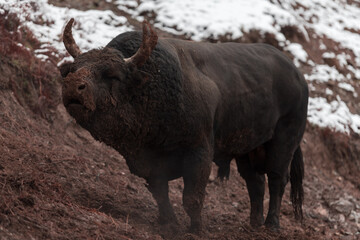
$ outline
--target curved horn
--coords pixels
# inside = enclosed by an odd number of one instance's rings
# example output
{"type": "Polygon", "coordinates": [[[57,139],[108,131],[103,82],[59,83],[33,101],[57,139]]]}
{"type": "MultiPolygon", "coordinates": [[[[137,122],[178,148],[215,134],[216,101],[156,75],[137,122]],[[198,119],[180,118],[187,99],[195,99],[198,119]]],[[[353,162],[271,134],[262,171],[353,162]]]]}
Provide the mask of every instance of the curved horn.
{"type": "Polygon", "coordinates": [[[63,34],[63,42],[68,53],[74,58],[75,58],[81,54],[81,52],[74,39],[72,35],[72,27],[74,20],[72,17],[65,27],[63,34]]]}
{"type": "Polygon", "coordinates": [[[126,63],[131,63],[139,67],[143,65],[147,60],[150,56],[151,53],[155,47],[157,43],[158,37],[156,33],[151,27],[149,23],[145,20],[144,20],[142,24],[143,34],[142,39],[142,43],[140,47],[136,53],[132,56],[130,58],[126,58],[124,59],[126,63]]]}

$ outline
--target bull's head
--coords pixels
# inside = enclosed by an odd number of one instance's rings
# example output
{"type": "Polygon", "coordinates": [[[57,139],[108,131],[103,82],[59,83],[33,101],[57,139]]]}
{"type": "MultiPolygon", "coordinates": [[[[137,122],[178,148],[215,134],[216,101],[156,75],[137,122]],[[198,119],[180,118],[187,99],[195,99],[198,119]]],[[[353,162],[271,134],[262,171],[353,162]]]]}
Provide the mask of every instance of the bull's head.
{"type": "Polygon", "coordinates": [[[147,61],[157,42],[157,35],[146,21],[143,22],[143,32],[142,43],[140,47],[134,55],[128,58],[124,58],[122,53],[118,50],[113,48],[94,49],[84,53],[81,52],[72,35],[72,26],[75,19],[71,19],[67,24],[64,30],[63,36],[63,40],[65,47],[70,55],[74,57],[74,63],[64,63],[60,68],[61,75],[64,79],[63,88],[63,101],[65,106],[71,115],[79,122],[86,122],[91,115],[98,109],[107,111],[110,107],[114,107],[126,97],[126,92],[129,88],[138,85],[144,81],[143,76],[138,69],[147,61]]]}

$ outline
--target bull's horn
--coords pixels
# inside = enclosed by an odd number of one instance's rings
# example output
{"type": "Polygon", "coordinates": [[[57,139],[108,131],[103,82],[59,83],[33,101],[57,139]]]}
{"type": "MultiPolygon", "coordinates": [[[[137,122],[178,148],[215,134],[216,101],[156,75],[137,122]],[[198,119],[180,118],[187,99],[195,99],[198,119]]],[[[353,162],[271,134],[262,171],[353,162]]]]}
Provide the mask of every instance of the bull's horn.
{"type": "Polygon", "coordinates": [[[72,17],[65,27],[63,34],[63,42],[68,53],[74,58],[75,58],[81,54],[81,52],[74,39],[72,35],[72,27],[74,20],[72,17]]]}
{"type": "Polygon", "coordinates": [[[136,53],[132,56],[130,58],[126,58],[124,59],[126,63],[131,63],[139,67],[143,65],[147,60],[150,56],[151,53],[155,47],[157,43],[158,37],[156,33],[151,27],[149,23],[145,20],[142,25],[143,31],[142,43],[140,47],[136,53]]]}

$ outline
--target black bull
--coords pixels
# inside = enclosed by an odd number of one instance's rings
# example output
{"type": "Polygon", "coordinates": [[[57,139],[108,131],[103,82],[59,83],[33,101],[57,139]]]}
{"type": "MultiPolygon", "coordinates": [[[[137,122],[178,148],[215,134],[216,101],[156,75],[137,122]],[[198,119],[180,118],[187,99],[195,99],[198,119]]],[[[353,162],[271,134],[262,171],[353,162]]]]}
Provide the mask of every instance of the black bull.
{"type": "Polygon", "coordinates": [[[302,217],[303,188],[302,183],[304,172],[300,144],[306,124],[308,96],[308,87],[302,75],[288,58],[275,48],[264,44],[221,43],[217,44],[195,42],[163,38],[157,40],[156,33],[152,40],[155,46],[147,48],[145,39],[149,37],[144,26],[143,44],[138,51],[141,41],[141,32],[128,32],[121,34],[111,41],[105,48],[81,54],[72,37],[65,41],[68,50],[75,58],[74,63],[62,65],[61,72],[64,78],[63,96],[64,104],[71,115],[96,138],[113,147],[124,155],[131,172],[146,179],[148,186],[159,207],[159,220],[164,223],[177,221],[168,197],[168,181],[182,176],[184,181],[183,203],[185,210],[191,219],[191,230],[196,231],[201,230],[201,212],[212,159],[219,167],[219,177],[228,177],[230,160],[236,159],[239,172],[246,181],[251,203],[251,212],[250,221],[252,226],[264,225],[263,204],[265,181],[264,173],[267,173],[270,196],[270,203],[265,225],[271,228],[278,228],[281,202],[285,187],[290,177],[291,185],[291,198],[296,216],[302,217]],[[127,65],[129,58],[134,64],[127,65]]]}

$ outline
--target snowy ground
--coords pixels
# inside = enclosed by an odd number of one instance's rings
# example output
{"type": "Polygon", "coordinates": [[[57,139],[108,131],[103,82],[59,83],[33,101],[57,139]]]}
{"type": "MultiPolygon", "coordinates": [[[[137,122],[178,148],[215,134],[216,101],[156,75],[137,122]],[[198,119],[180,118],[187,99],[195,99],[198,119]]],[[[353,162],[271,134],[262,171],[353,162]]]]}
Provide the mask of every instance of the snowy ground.
{"type": "MultiPolygon", "coordinates": [[[[304,76],[310,83],[323,83],[331,80],[339,82],[337,86],[347,91],[358,99],[357,93],[352,85],[360,80],[360,26],[359,22],[360,7],[348,4],[346,0],[284,0],[280,1],[258,0],[247,1],[243,0],[212,0],[202,1],[184,0],[180,1],[172,0],[141,0],[139,4],[134,0],[115,0],[114,3],[122,10],[127,12],[139,21],[143,19],[142,15],[146,14],[152,17],[157,28],[176,34],[186,35],[193,40],[198,41],[225,36],[230,40],[239,38],[252,29],[258,30],[261,34],[272,33],[283,49],[294,56],[294,63],[299,66],[305,64],[312,67],[311,73],[304,76]],[[346,64],[350,56],[344,53],[335,53],[327,50],[326,45],[322,46],[324,51],[323,58],[334,58],[352,74],[343,75],[334,67],[323,64],[316,64],[308,58],[308,54],[300,44],[288,40],[280,30],[285,26],[296,26],[309,41],[309,30],[316,33],[319,38],[325,37],[339,43],[340,47],[349,49],[353,52],[355,65],[346,64]]],[[[0,0],[0,17],[4,10],[18,14],[25,25],[31,29],[39,40],[43,42],[42,49],[37,50],[38,56],[46,60],[46,55],[41,54],[50,46],[55,47],[60,53],[64,53],[64,48],[61,41],[61,33],[65,23],[73,16],[76,20],[74,37],[82,50],[86,50],[103,46],[119,33],[132,30],[132,26],[127,23],[125,17],[119,16],[110,11],[99,11],[95,10],[83,11],[52,6],[45,0],[27,0],[23,1],[9,0],[0,0]],[[36,12],[32,11],[36,5],[36,12]]],[[[360,135],[360,115],[351,113],[347,105],[339,96],[335,96],[335,100],[329,102],[323,97],[311,98],[309,102],[308,120],[312,123],[321,127],[329,127],[335,130],[346,133],[354,132],[360,135]]],[[[325,94],[332,95],[332,91],[327,89],[325,94]]],[[[358,5],[360,1],[355,1],[358,5]]]]}

